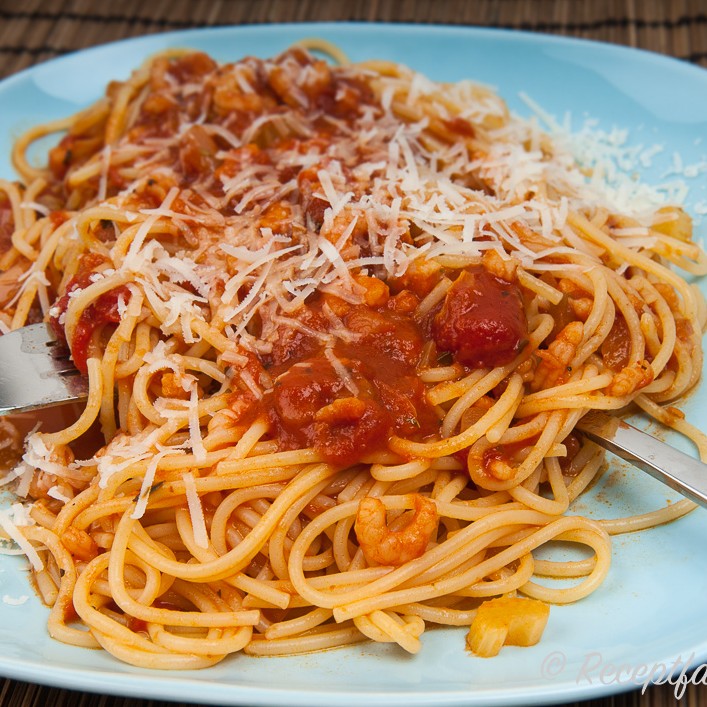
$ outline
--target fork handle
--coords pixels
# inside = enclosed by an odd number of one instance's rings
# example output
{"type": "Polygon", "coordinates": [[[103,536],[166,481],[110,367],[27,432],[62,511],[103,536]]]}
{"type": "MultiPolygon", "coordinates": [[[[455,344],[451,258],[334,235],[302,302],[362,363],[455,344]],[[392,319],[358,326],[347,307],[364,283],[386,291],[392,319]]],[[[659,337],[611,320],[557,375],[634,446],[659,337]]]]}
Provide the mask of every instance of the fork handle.
{"type": "Polygon", "coordinates": [[[684,453],[626,423],[619,419],[598,411],[591,411],[577,423],[577,428],[591,440],[604,448],[636,466],[696,503],[707,508],[707,464],[684,453]]]}

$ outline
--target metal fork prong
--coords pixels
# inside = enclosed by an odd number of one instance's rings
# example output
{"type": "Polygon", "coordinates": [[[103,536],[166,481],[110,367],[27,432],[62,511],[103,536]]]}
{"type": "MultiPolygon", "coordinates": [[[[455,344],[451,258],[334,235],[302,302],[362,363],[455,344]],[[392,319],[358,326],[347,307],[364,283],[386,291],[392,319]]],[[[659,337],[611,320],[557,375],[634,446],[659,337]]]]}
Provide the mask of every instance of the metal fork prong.
{"type": "Polygon", "coordinates": [[[71,361],[66,361],[64,362],[60,362],[60,365],[55,365],[54,371],[57,375],[64,376],[82,375],[75,367],[71,361]]]}
{"type": "Polygon", "coordinates": [[[68,348],[62,343],[57,341],[49,325],[42,323],[28,326],[0,337],[0,415],[57,405],[86,398],[88,393],[88,382],[86,377],[79,374],[69,357],[68,348]]]}

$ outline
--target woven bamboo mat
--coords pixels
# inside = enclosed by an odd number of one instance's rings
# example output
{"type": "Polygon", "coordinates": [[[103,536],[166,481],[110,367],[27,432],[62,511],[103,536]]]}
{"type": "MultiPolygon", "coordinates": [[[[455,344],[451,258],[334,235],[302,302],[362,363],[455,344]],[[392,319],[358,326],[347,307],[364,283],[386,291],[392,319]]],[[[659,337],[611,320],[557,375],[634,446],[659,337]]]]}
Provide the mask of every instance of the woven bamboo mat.
{"type": "Polygon", "coordinates": [[[588,38],[649,49],[707,66],[707,2],[702,0],[291,0],[123,0],[119,3],[91,0],[0,0],[0,75],[6,75],[61,54],[118,39],[182,28],[254,23],[351,20],[458,24],[521,29],[588,38]]]}
{"type": "MultiPolygon", "coordinates": [[[[0,0],[0,78],[32,65],[72,51],[119,39],[183,28],[279,22],[330,21],[374,21],[457,24],[519,29],[580,37],[653,50],[707,67],[707,0],[271,0],[123,0],[119,3],[99,0],[0,0]]],[[[0,707],[167,707],[176,703],[96,695],[40,686],[7,679],[0,681],[0,707]]],[[[638,690],[614,697],[582,703],[588,707],[673,707],[678,704],[670,685],[650,687],[643,695],[638,690]]],[[[679,704],[707,707],[707,689],[689,684],[679,704]]]]}

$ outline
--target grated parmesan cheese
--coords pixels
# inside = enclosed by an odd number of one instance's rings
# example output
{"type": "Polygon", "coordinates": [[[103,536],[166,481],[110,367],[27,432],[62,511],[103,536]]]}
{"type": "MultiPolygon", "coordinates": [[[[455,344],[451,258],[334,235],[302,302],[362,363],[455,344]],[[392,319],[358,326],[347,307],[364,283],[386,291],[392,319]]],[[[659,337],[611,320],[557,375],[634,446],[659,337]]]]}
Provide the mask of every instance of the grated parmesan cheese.
{"type": "Polygon", "coordinates": [[[197,491],[194,477],[191,472],[185,472],[182,477],[185,486],[185,490],[194,536],[194,540],[197,546],[203,548],[208,548],[209,543],[204,514],[200,498],[197,491]]]}
{"type": "Polygon", "coordinates": [[[30,542],[25,538],[19,530],[18,526],[32,525],[34,522],[29,514],[30,508],[18,503],[14,503],[8,508],[0,509],[0,527],[27,557],[35,571],[41,570],[44,566],[42,561],[37,552],[30,542]]]}

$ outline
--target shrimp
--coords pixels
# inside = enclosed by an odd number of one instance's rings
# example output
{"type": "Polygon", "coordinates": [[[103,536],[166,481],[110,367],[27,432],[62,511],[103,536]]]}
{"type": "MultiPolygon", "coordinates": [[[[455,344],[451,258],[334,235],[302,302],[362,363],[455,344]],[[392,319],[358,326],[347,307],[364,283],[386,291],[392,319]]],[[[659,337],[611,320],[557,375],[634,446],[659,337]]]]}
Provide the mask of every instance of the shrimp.
{"type": "Polygon", "coordinates": [[[161,376],[162,397],[169,398],[174,398],[182,400],[188,400],[190,396],[189,387],[188,388],[189,379],[181,372],[166,371],[161,376]],[[187,383],[186,388],[183,382],[187,383]]]}
{"type": "MultiPolygon", "coordinates": [[[[52,501],[52,489],[59,494],[73,499],[74,493],[71,482],[72,475],[69,468],[74,461],[74,455],[70,447],[56,447],[48,450],[48,463],[57,468],[57,474],[39,469],[34,471],[28,490],[28,496],[33,499],[45,499],[52,501]]],[[[75,479],[76,485],[80,485],[86,479],[75,479]]]]}
{"type": "Polygon", "coordinates": [[[631,365],[625,367],[615,375],[606,390],[607,395],[619,397],[630,395],[651,383],[654,378],[654,373],[652,367],[648,361],[643,360],[631,365]]]}
{"type": "Polygon", "coordinates": [[[503,257],[495,249],[489,249],[484,254],[482,258],[482,265],[488,272],[496,277],[509,282],[517,283],[517,269],[520,263],[517,258],[511,256],[503,257]]]}
{"type": "Polygon", "coordinates": [[[516,470],[512,465],[501,456],[496,457],[484,455],[484,468],[487,474],[500,481],[506,481],[514,477],[516,470]]]}
{"type": "Polygon", "coordinates": [[[594,300],[588,291],[572,280],[567,278],[561,278],[558,284],[558,289],[566,295],[566,301],[567,305],[572,311],[577,319],[582,321],[586,321],[590,314],[594,304],[594,300]]]}
{"type": "Polygon", "coordinates": [[[386,508],[378,498],[366,496],[360,500],[354,528],[358,541],[367,561],[382,565],[399,566],[422,555],[436,530],[438,521],[437,505],[431,500],[418,494],[413,494],[414,512],[404,527],[394,531],[389,528],[386,521],[386,508]]]}
{"type": "Polygon", "coordinates": [[[538,390],[548,388],[563,382],[568,372],[568,367],[577,350],[583,336],[583,327],[581,322],[571,322],[564,327],[546,350],[536,352],[541,359],[536,371],[532,386],[533,390],[538,390]]]}
{"type": "Polygon", "coordinates": [[[589,297],[586,297],[577,299],[569,298],[569,305],[577,319],[586,322],[594,305],[594,300],[589,297]]]}
{"type": "Polygon", "coordinates": [[[244,92],[242,88],[244,82],[248,84],[257,81],[253,67],[242,65],[236,69],[227,73],[222,72],[212,81],[213,87],[213,104],[217,112],[223,115],[233,111],[238,111],[260,113],[274,103],[273,99],[255,91],[244,92]]]}
{"type": "Polygon", "coordinates": [[[98,554],[98,546],[92,537],[85,531],[69,525],[62,533],[61,541],[64,546],[72,555],[80,560],[87,562],[95,558],[98,554]]]}
{"type": "Polygon", "coordinates": [[[342,250],[347,249],[356,244],[360,239],[368,237],[368,228],[366,219],[364,213],[352,207],[345,206],[331,221],[325,218],[319,234],[342,250]],[[340,242],[346,231],[349,234],[343,243],[340,242]]]}

